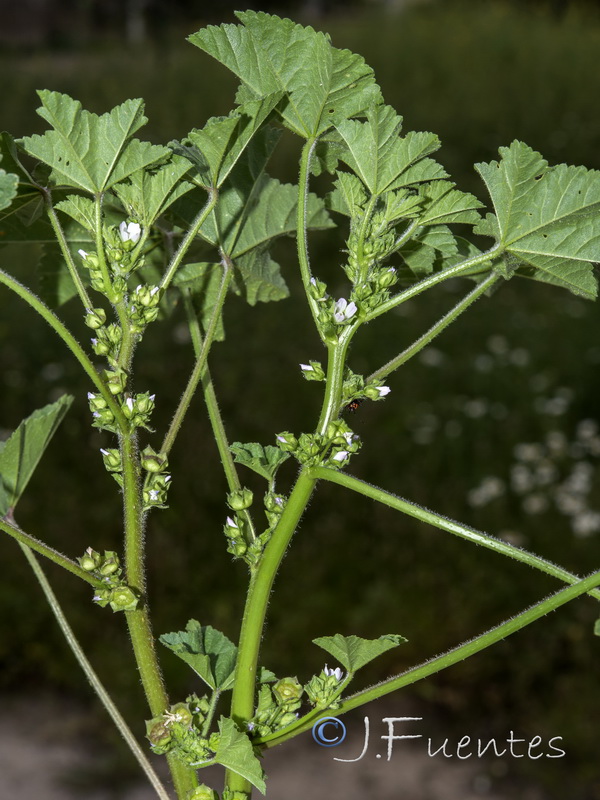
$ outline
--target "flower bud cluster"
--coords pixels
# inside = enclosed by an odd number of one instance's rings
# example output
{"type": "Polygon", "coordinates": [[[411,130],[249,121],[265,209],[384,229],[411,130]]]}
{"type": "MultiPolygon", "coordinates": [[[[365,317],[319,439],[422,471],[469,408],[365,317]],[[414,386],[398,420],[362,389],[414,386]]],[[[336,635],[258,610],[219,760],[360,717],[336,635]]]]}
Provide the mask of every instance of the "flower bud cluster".
{"type": "Polygon", "coordinates": [[[219,800],[218,793],[205,784],[199,784],[188,796],[188,800],[219,800]]]}
{"type": "Polygon", "coordinates": [[[249,729],[255,735],[264,736],[292,724],[298,717],[297,709],[301,707],[301,699],[304,689],[295,677],[286,677],[277,681],[272,687],[264,684],[260,687],[256,714],[249,724],[249,729]]]}
{"type": "Polygon", "coordinates": [[[89,272],[91,286],[97,291],[106,296],[112,296],[112,285],[106,285],[102,271],[99,265],[99,261],[97,253],[93,252],[88,252],[82,249],[78,249],[78,254],[81,258],[84,266],[89,272]]]}
{"type": "Polygon", "coordinates": [[[102,430],[117,432],[116,420],[112,412],[108,406],[106,399],[99,394],[88,392],[87,396],[90,409],[92,413],[93,419],[92,425],[102,430]]]}
{"type": "Polygon", "coordinates": [[[122,570],[119,557],[115,551],[105,551],[103,556],[88,546],[83,556],[79,558],[79,563],[82,568],[93,575],[102,582],[102,586],[95,589],[94,602],[103,607],[110,605],[113,611],[133,611],[139,603],[139,594],[125,583],[122,577],[122,570]]]}
{"type": "Polygon", "coordinates": [[[209,738],[201,736],[201,730],[209,709],[209,704],[206,697],[199,698],[195,695],[191,695],[183,702],[177,703],[171,706],[162,714],[146,722],[146,734],[153,751],[158,754],[171,753],[184,763],[190,766],[198,766],[203,762],[212,759],[218,746],[220,737],[218,733],[212,733],[209,738]]]}
{"type": "Polygon", "coordinates": [[[353,401],[361,401],[364,399],[368,399],[376,401],[384,399],[391,391],[390,387],[383,385],[382,381],[377,380],[365,381],[364,377],[351,371],[348,367],[345,373],[342,391],[342,406],[352,405],[353,401]]]}
{"type": "Polygon", "coordinates": [[[297,439],[291,432],[282,432],[276,436],[276,444],[285,452],[291,452],[301,464],[309,467],[322,466],[341,468],[347,464],[352,454],[358,451],[361,445],[359,437],[352,431],[342,418],[329,423],[324,434],[316,433],[311,434],[303,433],[297,439]]]}
{"type": "MultiPolygon", "coordinates": [[[[108,325],[100,327],[95,329],[95,336],[91,340],[92,348],[97,355],[106,357],[107,361],[112,365],[116,365],[118,359],[122,338],[122,331],[119,325],[112,323],[108,325]]],[[[86,323],[88,318],[86,315],[86,323]]]]}
{"type": "Polygon", "coordinates": [[[140,455],[140,463],[143,470],[147,473],[142,493],[144,512],[154,508],[166,508],[167,494],[171,484],[167,455],[157,452],[150,446],[146,446],[140,455]]]}
{"type": "Polygon", "coordinates": [[[248,549],[245,533],[246,522],[238,513],[233,516],[228,516],[223,530],[227,540],[227,552],[231,553],[236,559],[245,557],[248,549]]]}
{"type": "Polygon", "coordinates": [[[155,395],[147,392],[137,394],[128,397],[124,400],[121,406],[124,416],[130,423],[131,428],[142,427],[152,432],[152,430],[149,425],[150,416],[155,406],[155,395]]]}
{"type": "Polygon", "coordinates": [[[344,680],[344,674],[340,668],[331,669],[326,665],[321,673],[317,676],[313,676],[305,688],[306,693],[310,702],[315,708],[320,709],[330,708],[333,709],[338,708],[340,704],[332,699],[338,691],[340,683],[344,680]]]}
{"type": "Polygon", "coordinates": [[[127,298],[127,310],[131,332],[134,334],[142,334],[146,326],[157,319],[159,312],[159,305],[161,296],[160,287],[156,285],[139,285],[127,298]]]}

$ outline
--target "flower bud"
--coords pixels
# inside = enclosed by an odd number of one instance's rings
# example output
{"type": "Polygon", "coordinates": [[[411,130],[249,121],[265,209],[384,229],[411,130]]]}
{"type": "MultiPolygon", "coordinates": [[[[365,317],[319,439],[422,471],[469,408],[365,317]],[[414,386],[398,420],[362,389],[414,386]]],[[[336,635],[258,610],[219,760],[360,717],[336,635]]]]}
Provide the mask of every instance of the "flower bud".
{"type": "Polygon", "coordinates": [[[264,497],[264,503],[266,511],[279,515],[282,513],[285,506],[285,497],[282,495],[276,494],[272,492],[267,492],[264,497]]]}
{"type": "Polygon", "coordinates": [[[104,577],[108,577],[119,571],[120,567],[120,559],[115,551],[105,551],[102,563],[98,569],[98,573],[104,577]]]}
{"type": "Polygon", "coordinates": [[[376,401],[384,398],[391,391],[390,387],[384,386],[366,385],[364,392],[365,396],[370,399],[376,401]]]}
{"type": "Polygon", "coordinates": [[[169,744],[171,739],[171,733],[166,724],[163,716],[162,715],[151,720],[146,721],[146,735],[153,748],[158,747],[163,747],[169,744]]]}
{"type": "Polygon", "coordinates": [[[205,784],[200,784],[188,795],[187,800],[218,800],[218,796],[217,792],[209,787],[205,784]]]}
{"type": "Polygon", "coordinates": [[[121,456],[119,450],[115,448],[109,449],[101,449],[100,451],[103,457],[103,460],[106,470],[110,472],[121,472],[122,470],[121,456]]]}
{"type": "Polygon", "coordinates": [[[282,451],[287,452],[292,452],[296,450],[298,446],[298,439],[291,433],[286,431],[276,435],[276,442],[278,446],[282,451]]]}
{"type": "Polygon", "coordinates": [[[298,681],[296,677],[285,677],[276,682],[272,688],[273,693],[276,701],[279,705],[285,704],[299,700],[303,692],[303,687],[298,681]]]}
{"type": "Polygon", "coordinates": [[[121,611],[132,611],[137,607],[139,600],[133,589],[125,585],[123,585],[112,590],[109,603],[114,612],[121,611]]]}
{"type": "Polygon", "coordinates": [[[166,455],[156,453],[151,446],[147,446],[141,453],[140,459],[142,468],[147,471],[153,473],[159,473],[168,469],[168,459],[166,455]]]}
{"type": "Polygon", "coordinates": [[[83,556],[78,559],[81,567],[88,572],[94,572],[102,562],[102,555],[88,546],[83,556]]]}
{"type": "Polygon", "coordinates": [[[109,390],[113,395],[117,395],[123,393],[125,389],[127,381],[127,373],[122,368],[117,367],[111,370],[105,370],[104,373],[109,390]]]}
{"type": "Polygon", "coordinates": [[[235,511],[239,511],[247,509],[252,505],[253,499],[253,494],[251,490],[247,488],[241,488],[243,489],[233,491],[227,495],[227,503],[230,508],[235,511]]]}
{"type": "Polygon", "coordinates": [[[177,721],[183,725],[187,726],[191,725],[193,718],[192,712],[191,712],[187,703],[180,702],[169,707],[168,714],[177,718],[177,721]]]}
{"type": "Polygon", "coordinates": [[[377,275],[376,280],[377,286],[381,289],[390,287],[396,283],[398,279],[395,268],[391,267],[389,268],[381,269],[377,275]]]}
{"type": "Polygon", "coordinates": [[[106,322],[106,313],[104,309],[100,308],[91,308],[93,309],[88,309],[85,318],[85,324],[92,329],[97,329],[103,326],[106,322]]]}
{"type": "Polygon", "coordinates": [[[315,361],[310,361],[309,364],[300,364],[303,376],[306,380],[319,381],[325,380],[325,372],[319,362],[315,361]]]}

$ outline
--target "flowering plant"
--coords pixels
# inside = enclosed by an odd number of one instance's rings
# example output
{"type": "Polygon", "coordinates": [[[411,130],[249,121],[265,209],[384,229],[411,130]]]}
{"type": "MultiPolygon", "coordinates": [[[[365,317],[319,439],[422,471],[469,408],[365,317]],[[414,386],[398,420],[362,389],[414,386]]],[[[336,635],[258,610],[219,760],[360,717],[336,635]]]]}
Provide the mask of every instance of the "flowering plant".
{"type": "Polygon", "coordinates": [[[267,787],[258,754],[312,727],[327,712],[343,713],[434,673],[485,648],[584,593],[600,600],[600,570],[583,579],[536,555],[440,515],[353,477],[345,470],[362,446],[348,419],[361,402],[386,400],[391,390],[384,382],[474,303],[516,276],[552,284],[591,299],[597,295],[593,264],[600,261],[600,176],[581,167],[549,166],[540,154],[518,141],[500,150],[500,160],[476,165],[494,209],[483,214],[480,200],[457,189],[432,156],[441,144],[432,132],[402,132],[402,119],[383,100],[372,71],[359,56],[333,47],[326,35],[265,13],[239,12],[239,24],[205,28],[189,40],[224,64],[241,79],[235,109],[163,148],[133,138],[146,121],[141,100],[130,100],[99,117],[66,95],[41,90],[39,114],[51,125],[47,133],[16,139],[3,135],[0,201],[4,231],[19,229],[25,238],[54,239],[60,259],[54,293],[42,299],[3,270],[0,282],[39,314],[65,344],[90,379],[88,400],[93,426],[107,434],[102,461],[123,495],[123,553],[87,547],[77,560],[64,556],[18,526],[14,508],[73,398],[65,397],[27,417],[0,449],[0,528],[20,543],[77,658],[161,798],[169,795],[78,645],[35,555],[41,554],[92,586],[94,603],[124,614],[150,711],[145,731],[152,750],[167,757],[178,798],[190,800],[217,798],[216,791],[199,782],[198,772],[211,763],[225,767],[224,800],[242,800],[267,787]],[[372,639],[335,634],[314,641],[341,666],[325,667],[303,685],[293,676],[278,677],[258,663],[267,607],[276,573],[319,481],[329,481],[556,577],[566,587],[496,627],[409,671],[351,695],[345,691],[361,667],[406,640],[397,632],[372,639]],[[248,566],[248,592],[237,645],[209,625],[190,620],[185,629],[160,636],[159,642],[180,657],[205,684],[205,691],[171,703],[162,679],[146,591],[144,529],[157,511],[167,508],[172,480],[171,451],[197,389],[201,388],[228,485],[223,530],[227,552],[248,566]],[[312,431],[272,431],[271,443],[229,443],[207,364],[215,343],[224,337],[223,306],[234,292],[252,304],[282,300],[290,293],[270,246],[283,234],[295,235],[303,294],[326,358],[299,365],[304,379],[323,384],[321,412],[312,431]],[[349,365],[350,345],[366,324],[453,277],[466,280],[470,287],[459,302],[415,342],[369,375],[356,374],[349,365]],[[161,395],[136,389],[135,354],[148,326],[181,311],[186,315],[196,360],[168,429],[158,437],[151,416],[161,395]],[[348,230],[340,273],[346,282],[345,296],[333,295],[309,257],[309,232],[332,228],[336,220],[348,230]],[[302,140],[298,186],[282,184],[264,171],[284,128],[302,140]],[[55,309],[77,297],[92,335],[88,350],[81,346],[55,309]],[[253,471],[266,481],[261,498],[243,484],[238,465],[253,471]],[[278,471],[288,458],[298,463],[296,480],[285,486],[278,471]],[[309,191],[312,176],[334,176],[324,197],[309,191]],[[25,221],[41,201],[46,217],[28,231],[25,221]],[[231,691],[226,713],[215,717],[231,691]]]}

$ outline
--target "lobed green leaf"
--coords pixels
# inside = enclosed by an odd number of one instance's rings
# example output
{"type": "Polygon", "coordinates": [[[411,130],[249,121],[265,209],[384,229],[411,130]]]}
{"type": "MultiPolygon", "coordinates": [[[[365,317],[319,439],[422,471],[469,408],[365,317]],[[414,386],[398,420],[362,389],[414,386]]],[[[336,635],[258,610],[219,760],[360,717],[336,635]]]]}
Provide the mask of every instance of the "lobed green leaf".
{"type": "Polygon", "coordinates": [[[344,119],[357,115],[374,104],[381,101],[379,87],[375,84],[373,73],[360,56],[333,47],[325,34],[284,19],[261,12],[235,12],[242,25],[210,26],[189,37],[189,41],[222,63],[240,79],[245,90],[240,97],[260,99],[277,92],[284,92],[289,100],[278,108],[284,124],[294,132],[306,139],[317,137],[344,119]]]}
{"type": "Polygon", "coordinates": [[[46,90],[38,92],[42,103],[37,113],[52,126],[52,130],[21,139],[20,143],[28,154],[38,159],[52,168],[51,179],[55,184],[73,187],[96,195],[100,194],[137,171],[165,160],[170,154],[169,149],[132,138],[134,133],[148,121],[143,114],[143,100],[129,100],[100,116],[82,109],[81,104],[67,95],[46,90]]]}
{"type": "Polygon", "coordinates": [[[347,637],[339,634],[329,637],[320,637],[312,641],[336,658],[345,668],[349,672],[353,673],[369,662],[385,652],[407,641],[404,637],[394,634],[380,636],[376,639],[366,639],[353,635],[347,637]]]}
{"type": "Polygon", "coordinates": [[[266,792],[265,776],[259,760],[255,754],[252,744],[247,734],[240,732],[233,720],[222,716],[219,721],[220,740],[213,760],[245,778],[262,793],[266,792]]]}

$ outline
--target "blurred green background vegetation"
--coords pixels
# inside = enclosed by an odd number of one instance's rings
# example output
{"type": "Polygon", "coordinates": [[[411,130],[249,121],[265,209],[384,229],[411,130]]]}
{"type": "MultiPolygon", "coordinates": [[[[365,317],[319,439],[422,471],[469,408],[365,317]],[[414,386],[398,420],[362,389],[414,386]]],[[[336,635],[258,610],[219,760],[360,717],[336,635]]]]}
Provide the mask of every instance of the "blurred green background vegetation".
{"type": "MultiPolygon", "coordinates": [[[[598,307],[551,287],[515,280],[476,305],[433,345],[388,380],[393,392],[384,404],[363,404],[351,422],[365,443],[350,472],[472,526],[506,537],[583,575],[600,563],[599,436],[600,316],[598,307]]],[[[439,157],[459,186],[485,199],[472,163],[496,158],[498,147],[518,137],[549,159],[600,169],[599,51],[600,17],[592,4],[576,5],[557,16],[555,3],[428,2],[389,17],[377,12],[334,16],[321,22],[337,46],[360,52],[374,69],[385,97],[405,118],[405,129],[435,131],[443,141],[439,157]]],[[[270,607],[262,661],[279,674],[297,673],[302,681],[321,668],[322,656],[310,639],[336,632],[373,636],[398,631],[410,640],[364,674],[369,681],[403,669],[484,630],[557,588],[553,580],[325,484],[315,497],[282,568],[270,607]]],[[[567,773],[570,800],[600,799],[597,759],[598,660],[600,642],[591,635],[598,605],[583,598],[484,654],[412,688],[444,720],[441,730],[484,735],[563,736],[568,758],[542,764],[526,759],[510,764],[552,797],[564,798],[567,773]]],[[[120,499],[96,452],[107,440],[89,427],[85,378],[34,314],[5,291],[0,292],[0,426],[8,432],[27,414],[67,391],[77,399],[21,504],[19,521],[23,528],[74,557],[89,546],[108,550],[119,547],[120,499]]],[[[83,49],[0,54],[0,69],[11,78],[2,100],[2,127],[19,136],[43,130],[34,89],[47,88],[69,93],[91,111],[102,112],[130,97],[145,97],[149,140],[165,143],[231,107],[235,85],[229,74],[183,40],[189,28],[136,48],[97,41],[83,49]]],[[[148,524],[149,583],[157,633],[180,629],[191,616],[236,638],[246,582],[244,566],[230,563],[222,538],[226,488],[200,396],[171,457],[174,478],[169,511],[153,514],[148,524]]],[[[280,242],[277,255],[294,298],[251,309],[233,297],[225,313],[227,340],[215,346],[211,367],[230,440],[271,442],[277,430],[312,430],[319,406],[319,386],[302,381],[297,363],[324,357],[300,298],[293,243],[280,242]]],[[[0,585],[0,690],[26,692],[45,687],[88,695],[83,677],[73,677],[73,663],[14,542],[0,539],[3,573],[0,585]]],[[[98,670],[136,714],[142,707],[121,618],[91,606],[87,588],[47,567],[75,627],[98,670]]],[[[351,352],[351,367],[358,372],[372,372],[426,330],[466,289],[451,282],[368,327],[351,352]]],[[[150,328],[138,354],[138,386],[157,393],[156,428],[161,431],[170,418],[193,361],[178,318],[150,328]]],[[[344,232],[314,236],[311,262],[337,296],[346,286],[339,264],[344,232]]],[[[7,247],[0,254],[3,267],[35,287],[36,248],[7,247]]],[[[295,181],[299,143],[285,137],[269,171],[284,180],[295,181]]],[[[163,661],[174,699],[198,687],[167,652],[163,661]]],[[[79,309],[70,304],[63,314],[82,340],[87,336],[79,309]]],[[[289,463],[283,482],[294,479],[289,463]]]]}

